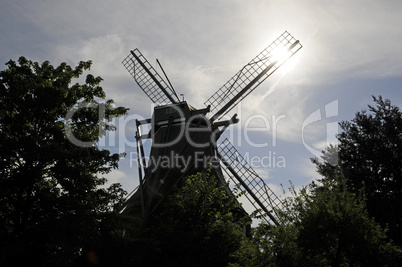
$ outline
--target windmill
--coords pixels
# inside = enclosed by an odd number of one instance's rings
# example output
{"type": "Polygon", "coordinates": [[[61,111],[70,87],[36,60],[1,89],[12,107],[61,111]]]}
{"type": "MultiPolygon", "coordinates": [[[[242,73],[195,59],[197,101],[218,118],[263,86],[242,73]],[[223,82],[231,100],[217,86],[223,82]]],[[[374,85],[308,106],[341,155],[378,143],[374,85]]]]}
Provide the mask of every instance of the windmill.
{"type": "MultiPolygon", "coordinates": [[[[280,205],[280,200],[259,175],[247,162],[228,139],[220,140],[222,134],[230,125],[239,122],[236,113],[228,120],[221,119],[291,57],[302,48],[301,43],[286,31],[248,63],[204,103],[205,107],[201,109],[196,109],[185,101],[180,99],[158,61],[166,80],[162,78],[141,53],[138,49],[132,50],[122,63],[135,80],[138,85],[155,105],[154,112],[151,119],[141,120],[136,120],[136,134],[139,180],[139,186],[128,198],[123,212],[129,214],[137,214],[145,223],[175,186],[186,176],[193,173],[205,170],[208,165],[212,166],[214,175],[224,183],[223,170],[230,179],[244,190],[247,198],[268,224],[280,225],[276,210],[280,205]],[[143,144],[143,139],[152,139],[152,145],[148,157],[146,157],[143,144]],[[151,124],[151,131],[142,134],[142,126],[151,124]]],[[[227,192],[230,196],[231,192],[228,187],[227,192]]]]}

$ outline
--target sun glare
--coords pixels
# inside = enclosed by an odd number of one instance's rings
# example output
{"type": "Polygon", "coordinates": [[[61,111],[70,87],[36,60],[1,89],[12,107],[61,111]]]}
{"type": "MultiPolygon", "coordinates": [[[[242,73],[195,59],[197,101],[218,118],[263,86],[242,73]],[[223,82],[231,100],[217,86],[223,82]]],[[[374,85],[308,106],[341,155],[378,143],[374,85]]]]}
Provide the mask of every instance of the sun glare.
{"type": "Polygon", "coordinates": [[[271,62],[278,61],[278,64],[282,64],[290,55],[290,53],[287,47],[283,46],[284,45],[280,45],[276,47],[271,51],[272,58],[271,62]]]}
{"type": "Polygon", "coordinates": [[[299,43],[297,40],[294,44],[288,43],[284,43],[280,44],[276,47],[270,52],[272,57],[270,61],[272,62],[276,62],[277,67],[278,66],[282,66],[276,71],[283,74],[290,70],[294,65],[294,60],[290,60],[284,64],[283,63],[291,57],[294,52],[291,51],[295,49],[295,46],[297,50],[299,43]]]}

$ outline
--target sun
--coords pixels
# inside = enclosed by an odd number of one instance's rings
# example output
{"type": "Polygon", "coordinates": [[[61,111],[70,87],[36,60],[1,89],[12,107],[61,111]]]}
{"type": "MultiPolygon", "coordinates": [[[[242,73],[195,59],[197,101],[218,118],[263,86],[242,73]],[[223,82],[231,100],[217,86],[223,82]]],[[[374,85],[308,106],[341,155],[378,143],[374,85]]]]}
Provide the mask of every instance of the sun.
{"type": "Polygon", "coordinates": [[[294,50],[299,49],[300,49],[301,45],[300,46],[299,41],[295,41],[293,44],[289,42],[285,43],[281,43],[277,45],[274,49],[272,49],[270,53],[271,57],[270,61],[275,63],[275,64],[278,68],[278,72],[283,74],[290,70],[294,65],[294,60],[286,60],[290,59],[295,52],[294,50]],[[287,61],[286,64],[282,64],[286,62],[285,61],[287,61]],[[281,66],[280,68],[278,67],[281,66]]]}
{"type": "Polygon", "coordinates": [[[276,62],[277,60],[277,64],[280,65],[290,57],[290,53],[289,49],[285,46],[284,45],[280,45],[276,47],[271,51],[271,62],[276,62]]]}

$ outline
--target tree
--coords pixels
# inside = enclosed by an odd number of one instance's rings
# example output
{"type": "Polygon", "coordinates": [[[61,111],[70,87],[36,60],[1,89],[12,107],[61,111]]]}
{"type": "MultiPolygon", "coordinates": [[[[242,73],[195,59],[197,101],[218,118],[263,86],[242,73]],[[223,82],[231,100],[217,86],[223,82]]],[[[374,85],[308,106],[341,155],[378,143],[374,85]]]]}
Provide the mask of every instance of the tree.
{"type": "Polygon", "coordinates": [[[113,99],[99,103],[99,99],[105,99],[105,94],[100,84],[102,78],[87,74],[84,84],[72,84],[73,80],[79,78],[83,71],[90,69],[91,61],[81,62],[74,69],[65,63],[55,68],[47,60],[41,64],[20,57],[17,63],[11,60],[6,63],[7,69],[0,72],[0,169],[0,221],[1,263],[15,265],[25,260],[31,264],[44,265],[68,265],[77,257],[87,242],[98,237],[101,233],[113,231],[111,223],[115,218],[116,209],[121,203],[124,192],[118,184],[114,184],[107,188],[100,188],[107,180],[101,176],[117,168],[120,155],[98,148],[97,143],[106,130],[114,130],[113,126],[108,119],[126,114],[127,109],[122,107],[113,108],[113,99]]]}
{"type": "Polygon", "coordinates": [[[338,135],[339,145],[337,152],[331,151],[326,151],[327,156],[333,155],[338,152],[339,158],[339,164],[333,167],[325,157],[323,162],[315,160],[318,170],[327,179],[333,179],[325,173],[331,173],[331,170],[335,168],[344,175],[348,188],[351,192],[359,193],[362,189],[367,199],[367,207],[370,215],[384,227],[389,227],[389,237],[394,240],[397,244],[402,245],[402,214],[400,211],[400,205],[402,202],[402,113],[398,107],[391,105],[391,100],[385,100],[380,96],[378,97],[373,97],[375,104],[374,106],[369,105],[369,111],[357,112],[353,120],[339,123],[342,129],[342,133],[338,135]]]}
{"type": "Polygon", "coordinates": [[[318,188],[313,185],[311,190],[315,191],[310,203],[306,204],[306,209],[302,209],[300,215],[300,222],[296,224],[300,229],[297,242],[301,248],[301,255],[303,255],[303,262],[307,263],[323,265],[340,266],[350,265],[354,266],[358,265],[363,266],[371,265],[378,266],[393,266],[398,256],[401,260],[398,250],[387,241],[386,235],[386,231],[371,218],[367,212],[365,200],[363,196],[359,196],[348,191],[344,185],[341,177],[337,183],[331,182],[326,182],[318,188]]]}
{"type": "Polygon", "coordinates": [[[133,242],[129,250],[133,252],[129,255],[134,255],[131,261],[137,265],[146,266],[225,266],[236,261],[236,254],[247,238],[242,229],[249,223],[247,218],[239,211],[240,205],[233,197],[229,196],[225,188],[227,185],[222,183],[209,172],[201,173],[186,177],[182,183],[176,187],[161,205],[152,221],[150,226],[144,229],[133,238],[133,242]]]}
{"type": "Polygon", "coordinates": [[[280,213],[283,223],[280,227],[268,227],[262,224],[256,229],[254,241],[258,247],[256,261],[252,266],[390,266],[395,266],[402,258],[402,251],[387,241],[385,230],[378,225],[368,214],[363,195],[358,196],[347,191],[346,186],[342,186],[342,178],[338,177],[338,181],[328,180],[319,185],[313,183],[303,189],[298,193],[292,188],[293,196],[285,199],[283,209],[280,213]]]}

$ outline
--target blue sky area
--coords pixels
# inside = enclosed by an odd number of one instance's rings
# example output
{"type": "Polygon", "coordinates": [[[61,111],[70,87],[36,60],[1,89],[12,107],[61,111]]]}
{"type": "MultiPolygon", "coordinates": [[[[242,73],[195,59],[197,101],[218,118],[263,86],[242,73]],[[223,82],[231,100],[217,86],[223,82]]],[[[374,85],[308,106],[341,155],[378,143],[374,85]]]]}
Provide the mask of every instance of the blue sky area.
{"type": "Polygon", "coordinates": [[[104,79],[102,85],[108,97],[115,100],[116,105],[130,107],[130,117],[116,122],[119,131],[103,140],[105,147],[114,152],[126,152],[128,156],[120,161],[120,169],[108,174],[109,182],[120,182],[127,191],[133,190],[138,183],[138,175],[135,163],[129,154],[136,151],[134,144],[134,118],[150,118],[152,110],[151,102],[140,89],[121,63],[132,49],[139,48],[152,65],[156,66],[155,59],[159,59],[175,88],[192,105],[198,108],[204,107],[203,103],[244,65],[286,30],[301,41],[304,47],[282,68],[268,79],[242,102],[236,110],[242,120],[225,134],[230,137],[233,132],[232,142],[242,153],[261,158],[274,156],[285,160],[285,166],[259,166],[255,168],[276,193],[281,194],[280,184],[289,187],[289,180],[298,187],[308,184],[312,180],[318,178],[310,158],[316,155],[311,151],[321,151],[334,137],[334,123],[352,119],[355,113],[372,104],[371,95],[387,97],[396,105],[402,106],[402,29],[402,2],[389,0],[321,1],[317,0],[243,1],[216,0],[212,1],[122,1],[118,0],[108,1],[53,1],[47,0],[21,1],[2,1],[0,12],[0,63],[4,65],[10,59],[17,60],[20,55],[41,63],[48,59],[54,66],[64,62],[75,66],[81,60],[93,60],[93,65],[90,72],[104,79]],[[249,132],[248,139],[255,143],[268,145],[261,147],[252,146],[245,138],[244,127],[261,128],[265,117],[271,127],[249,132]],[[275,134],[272,125],[274,118],[280,118],[276,125],[275,134]]]}

